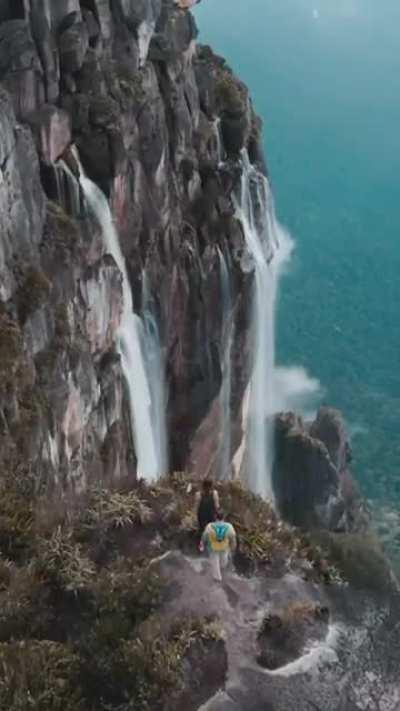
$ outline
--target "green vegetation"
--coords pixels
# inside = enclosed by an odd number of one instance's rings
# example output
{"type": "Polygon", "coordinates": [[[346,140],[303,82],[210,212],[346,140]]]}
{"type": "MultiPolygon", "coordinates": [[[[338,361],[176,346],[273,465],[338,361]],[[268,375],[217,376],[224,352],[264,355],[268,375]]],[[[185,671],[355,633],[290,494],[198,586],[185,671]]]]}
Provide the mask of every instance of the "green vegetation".
{"type": "Polygon", "coordinates": [[[40,268],[30,267],[27,271],[23,282],[18,291],[17,298],[19,319],[22,324],[46,301],[47,301],[51,291],[51,282],[40,268]]]}
{"type": "MultiPolygon", "coordinates": [[[[196,523],[193,511],[193,489],[197,485],[180,472],[170,476],[151,486],[124,482],[110,489],[95,487],[79,500],[49,499],[36,489],[36,483],[30,468],[14,466],[10,468],[4,471],[0,485],[0,708],[16,711],[65,709],[83,711],[160,711],[183,694],[191,659],[205,658],[214,644],[220,645],[223,635],[217,621],[208,619],[177,619],[163,615],[163,605],[172,591],[150,560],[173,547],[194,553],[196,545],[196,523]]],[[[315,580],[334,580],[333,569],[329,572],[320,564],[321,552],[294,529],[281,523],[267,503],[253,495],[236,481],[217,485],[227,513],[237,528],[240,544],[236,564],[245,572],[271,575],[275,566],[298,570],[306,558],[315,580]]],[[[309,609],[288,610],[288,619],[306,619],[309,609]]]]}
{"type": "Polygon", "coordinates": [[[154,520],[164,512],[163,497],[180,497],[189,505],[181,477],[174,478],[150,489],[138,485],[134,490],[122,485],[116,489],[97,488],[89,491],[84,501],[63,503],[36,494],[30,470],[13,470],[14,476],[4,476],[1,482],[0,513],[0,707],[11,711],[46,710],[89,711],[158,711],[181,693],[186,672],[185,660],[194,644],[207,654],[208,645],[221,641],[221,631],[215,621],[206,619],[164,619],[161,608],[169,586],[149,563],[155,551],[143,544],[124,553],[128,544],[155,532],[155,526],[164,525],[166,536],[176,518],[154,520]]]}
{"type": "Polygon", "coordinates": [[[76,685],[76,681],[79,664],[79,658],[69,645],[45,641],[29,641],[0,644],[0,708],[10,711],[28,711],[28,709],[36,709],[42,711],[78,711],[83,708],[80,690],[76,685]]]}
{"type": "Polygon", "coordinates": [[[326,556],[336,568],[341,576],[352,584],[354,588],[365,589],[381,593],[391,589],[394,583],[391,575],[388,561],[377,538],[372,534],[338,534],[322,531],[312,537],[327,551],[326,556]]]}
{"type": "Polygon", "coordinates": [[[69,216],[58,203],[49,200],[47,203],[47,221],[50,233],[60,244],[69,249],[74,249],[79,237],[79,226],[76,220],[69,216]]]}
{"type": "Polygon", "coordinates": [[[216,96],[219,113],[225,113],[231,116],[237,116],[245,113],[248,105],[248,93],[246,87],[227,69],[225,69],[218,74],[216,85],[216,96]]]}
{"type": "Polygon", "coordinates": [[[110,63],[110,66],[105,75],[108,90],[113,99],[119,103],[125,109],[129,105],[134,104],[140,106],[145,98],[145,93],[143,87],[141,72],[133,72],[125,63],[115,61],[110,63]]]}
{"type": "Polygon", "coordinates": [[[20,386],[25,382],[25,360],[23,346],[23,340],[20,325],[6,314],[0,314],[0,393],[6,393],[8,388],[16,383],[20,386]]]}

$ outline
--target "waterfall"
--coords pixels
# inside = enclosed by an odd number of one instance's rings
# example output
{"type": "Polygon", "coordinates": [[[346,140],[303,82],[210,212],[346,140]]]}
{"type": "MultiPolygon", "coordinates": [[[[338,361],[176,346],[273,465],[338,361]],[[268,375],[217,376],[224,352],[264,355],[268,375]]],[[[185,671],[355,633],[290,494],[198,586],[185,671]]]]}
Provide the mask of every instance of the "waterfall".
{"type": "Polygon", "coordinates": [[[221,120],[218,116],[213,122],[213,129],[215,137],[215,141],[217,157],[218,165],[221,165],[224,159],[224,151],[221,133],[221,120]]]}
{"type": "Polygon", "coordinates": [[[140,68],[143,68],[146,62],[151,40],[153,36],[155,28],[155,23],[144,20],[139,26],[137,32],[139,51],[139,64],[140,68]]]}
{"type": "Polygon", "coordinates": [[[167,473],[167,441],[165,421],[165,415],[167,402],[165,382],[165,361],[161,345],[157,320],[155,313],[154,303],[148,281],[147,273],[144,271],[142,275],[142,326],[141,330],[142,350],[146,355],[146,367],[151,396],[151,403],[152,421],[155,434],[155,441],[157,449],[158,471],[162,473],[167,473]]]}
{"type": "Polygon", "coordinates": [[[73,217],[80,217],[81,213],[81,202],[80,189],[76,177],[72,172],[67,163],[61,159],[54,166],[54,173],[56,182],[57,200],[67,214],[73,217]]]}
{"type": "Polygon", "coordinates": [[[150,317],[147,312],[144,322],[133,310],[133,299],[125,262],[119,243],[119,239],[108,202],[103,192],[87,177],[80,165],[80,183],[87,202],[102,229],[106,249],[113,257],[122,275],[123,303],[123,311],[119,330],[117,347],[120,355],[123,373],[127,384],[134,442],[137,459],[138,475],[150,481],[166,473],[166,459],[161,454],[161,450],[165,451],[165,409],[158,411],[158,406],[165,405],[163,401],[152,402],[152,393],[162,385],[155,385],[155,381],[162,382],[161,360],[155,352],[159,346],[158,341],[151,336],[150,340],[152,344],[150,351],[151,365],[148,373],[146,360],[148,356],[147,348],[149,341],[146,334],[150,317]],[[149,373],[154,381],[150,386],[149,373]]]}
{"type": "Polygon", "coordinates": [[[222,355],[221,359],[222,367],[222,382],[220,394],[221,430],[221,442],[219,454],[219,462],[218,466],[220,479],[228,479],[230,474],[231,466],[231,397],[232,369],[231,358],[234,330],[232,289],[229,270],[224,256],[220,249],[218,249],[220,268],[221,290],[223,327],[222,330],[222,355]]]}
{"type": "Polygon", "coordinates": [[[250,163],[247,151],[242,151],[242,174],[240,196],[235,198],[237,215],[242,224],[247,247],[253,259],[255,271],[255,279],[252,309],[253,364],[251,377],[249,410],[246,437],[249,483],[253,491],[273,501],[272,473],[274,442],[273,420],[275,396],[274,390],[275,370],[275,307],[278,280],[281,268],[291,252],[291,239],[276,220],[272,195],[267,178],[250,163]]]}

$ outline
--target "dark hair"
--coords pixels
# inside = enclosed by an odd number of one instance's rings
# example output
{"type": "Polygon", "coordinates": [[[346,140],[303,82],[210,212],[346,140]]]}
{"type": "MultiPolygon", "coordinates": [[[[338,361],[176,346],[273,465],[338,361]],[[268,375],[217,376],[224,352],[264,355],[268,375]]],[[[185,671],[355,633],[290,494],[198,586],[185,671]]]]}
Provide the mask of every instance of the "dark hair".
{"type": "Polygon", "coordinates": [[[215,516],[216,520],[223,520],[225,516],[223,511],[220,509],[216,512],[215,516]]]}
{"type": "Polygon", "coordinates": [[[203,490],[204,492],[208,493],[212,490],[213,486],[213,481],[210,479],[204,479],[202,484],[203,490]]]}

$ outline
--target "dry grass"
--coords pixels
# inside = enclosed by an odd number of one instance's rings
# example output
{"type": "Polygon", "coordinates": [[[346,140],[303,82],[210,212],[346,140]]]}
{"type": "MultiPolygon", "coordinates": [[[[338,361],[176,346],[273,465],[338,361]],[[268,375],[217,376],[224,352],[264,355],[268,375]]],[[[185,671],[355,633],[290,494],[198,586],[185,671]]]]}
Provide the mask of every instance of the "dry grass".
{"type": "Polygon", "coordinates": [[[79,659],[69,646],[44,641],[0,643],[0,708],[9,711],[28,711],[28,709],[36,709],[42,711],[78,711],[84,708],[80,691],[76,684],[79,659]]]}
{"type": "MultiPolygon", "coordinates": [[[[160,540],[158,552],[175,547],[195,546],[194,496],[198,485],[180,472],[150,487],[140,483],[135,486],[121,485],[112,489],[96,488],[80,501],[60,500],[57,505],[36,491],[35,477],[29,468],[12,467],[2,481],[0,507],[0,706],[12,711],[25,711],[27,694],[35,701],[31,708],[94,711],[156,711],[180,693],[184,676],[184,662],[190,652],[207,654],[208,644],[221,644],[222,631],[214,620],[181,620],[174,624],[163,619],[160,608],[169,588],[148,562],[154,555],[154,537],[160,540]],[[36,652],[36,662],[29,661],[36,652]],[[61,679],[59,689],[55,678],[61,679]],[[19,643],[28,640],[25,647],[19,643]]],[[[306,557],[311,565],[322,553],[277,519],[270,506],[236,482],[218,484],[221,502],[228,517],[237,528],[241,552],[259,573],[277,557],[284,558],[288,566],[306,557]]],[[[306,605],[296,605],[282,612],[285,627],[291,628],[291,620],[305,619],[310,612],[306,605]]]]}
{"type": "MultiPolygon", "coordinates": [[[[163,484],[156,490],[140,486],[133,491],[123,487],[119,490],[95,489],[79,506],[72,502],[55,506],[40,493],[36,494],[30,471],[20,469],[17,478],[11,476],[3,478],[0,505],[0,521],[3,525],[0,569],[0,707],[13,711],[26,711],[30,707],[44,710],[119,711],[123,708],[144,711],[161,709],[166,698],[180,692],[184,675],[184,659],[194,641],[216,641],[221,638],[217,623],[207,620],[185,620],[163,630],[158,623],[158,613],[167,589],[166,584],[148,563],[152,551],[141,551],[142,564],[133,558],[122,556],[118,550],[118,536],[127,533],[128,537],[155,525],[151,501],[164,507],[165,495],[171,503],[180,491],[179,505],[183,511],[190,498],[180,477],[172,479],[172,485],[163,484]],[[93,541],[103,536],[105,541],[113,540],[106,561],[99,562],[93,555],[93,541]]],[[[175,525],[166,522],[167,530],[175,525]]]]}
{"type": "Polygon", "coordinates": [[[81,545],[73,541],[73,531],[64,529],[60,526],[55,530],[50,538],[39,540],[36,546],[36,565],[41,576],[54,586],[68,592],[77,593],[88,589],[96,574],[95,564],[84,553],[81,545]]]}

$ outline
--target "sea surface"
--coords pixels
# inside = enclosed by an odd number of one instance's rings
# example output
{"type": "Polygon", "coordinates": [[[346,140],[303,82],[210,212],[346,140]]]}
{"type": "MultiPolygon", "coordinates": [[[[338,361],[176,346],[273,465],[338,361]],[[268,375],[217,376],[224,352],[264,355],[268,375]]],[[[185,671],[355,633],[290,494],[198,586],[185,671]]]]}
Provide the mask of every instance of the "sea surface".
{"type": "Polygon", "coordinates": [[[320,382],[319,400],[343,410],[351,436],[354,458],[353,468],[365,494],[372,502],[383,536],[400,545],[400,42],[400,0],[202,0],[195,12],[200,31],[200,40],[222,54],[251,90],[256,109],[264,121],[265,148],[280,221],[288,227],[296,242],[296,250],[280,289],[277,342],[278,364],[287,367],[299,394],[313,391],[307,373],[320,382]]]}

